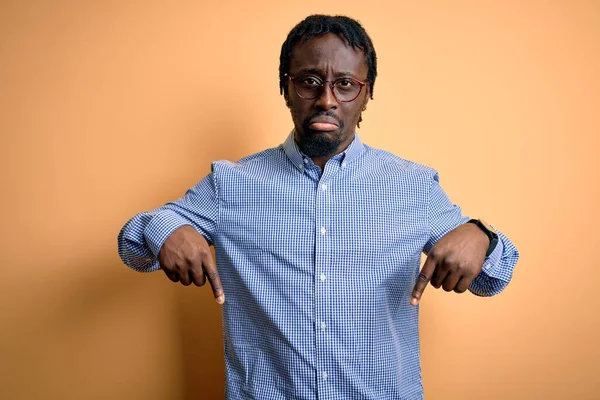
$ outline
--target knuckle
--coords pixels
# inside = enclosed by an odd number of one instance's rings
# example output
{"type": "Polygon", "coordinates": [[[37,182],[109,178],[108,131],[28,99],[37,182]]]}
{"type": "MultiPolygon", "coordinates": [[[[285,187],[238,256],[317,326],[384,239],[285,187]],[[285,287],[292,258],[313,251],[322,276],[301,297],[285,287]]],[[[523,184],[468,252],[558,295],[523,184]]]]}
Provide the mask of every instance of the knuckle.
{"type": "Polygon", "coordinates": [[[210,252],[209,249],[204,246],[198,246],[196,249],[197,255],[201,257],[202,258],[206,257],[210,252]]]}
{"type": "Polygon", "coordinates": [[[186,254],[184,257],[184,263],[186,268],[192,267],[194,265],[194,261],[196,257],[192,254],[186,254]]]}
{"type": "Polygon", "coordinates": [[[457,263],[457,268],[462,271],[465,271],[470,269],[470,263],[464,260],[457,263]]]}
{"type": "Polygon", "coordinates": [[[444,263],[443,262],[445,268],[449,269],[451,268],[455,268],[457,265],[459,260],[457,258],[454,254],[450,254],[445,258],[444,263]]]}

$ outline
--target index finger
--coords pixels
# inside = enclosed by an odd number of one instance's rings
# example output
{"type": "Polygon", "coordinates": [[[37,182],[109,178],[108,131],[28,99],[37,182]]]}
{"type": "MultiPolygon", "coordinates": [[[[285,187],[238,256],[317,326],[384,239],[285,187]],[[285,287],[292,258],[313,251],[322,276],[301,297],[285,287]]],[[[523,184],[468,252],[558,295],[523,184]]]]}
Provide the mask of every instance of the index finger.
{"type": "Polygon", "coordinates": [[[209,251],[203,261],[203,267],[205,271],[207,277],[211,285],[216,302],[221,305],[225,302],[225,297],[223,288],[217,268],[211,253],[209,251]]]}
{"type": "Polygon", "coordinates": [[[414,307],[419,304],[421,297],[425,289],[430,281],[436,266],[436,265],[432,258],[427,257],[419,275],[411,296],[411,303],[414,307]]]}

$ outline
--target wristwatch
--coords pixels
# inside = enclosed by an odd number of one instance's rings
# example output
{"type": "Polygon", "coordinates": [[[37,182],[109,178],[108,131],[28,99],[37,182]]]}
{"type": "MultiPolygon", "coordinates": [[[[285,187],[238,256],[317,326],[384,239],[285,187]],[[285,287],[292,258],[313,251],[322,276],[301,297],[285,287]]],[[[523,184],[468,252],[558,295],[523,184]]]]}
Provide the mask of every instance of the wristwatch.
{"type": "Polygon", "coordinates": [[[472,223],[479,227],[488,237],[490,241],[490,243],[487,251],[486,256],[487,257],[492,253],[496,246],[498,242],[499,238],[496,232],[493,227],[492,227],[487,223],[483,220],[479,219],[472,219],[467,222],[472,223]]]}

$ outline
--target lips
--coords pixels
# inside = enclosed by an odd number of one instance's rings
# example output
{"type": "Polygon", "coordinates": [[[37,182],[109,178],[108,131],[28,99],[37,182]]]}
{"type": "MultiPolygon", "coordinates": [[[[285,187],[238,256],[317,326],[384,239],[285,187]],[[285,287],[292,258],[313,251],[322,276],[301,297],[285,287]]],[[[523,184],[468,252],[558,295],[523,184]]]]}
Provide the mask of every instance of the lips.
{"type": "Polygon", "coordinates": [[[318,117],[310,120],[308,126],[311,130],[322,131],[331,131],[335,130],[339,128],[338,122],[335,119],[326,117],[318,117]]]}

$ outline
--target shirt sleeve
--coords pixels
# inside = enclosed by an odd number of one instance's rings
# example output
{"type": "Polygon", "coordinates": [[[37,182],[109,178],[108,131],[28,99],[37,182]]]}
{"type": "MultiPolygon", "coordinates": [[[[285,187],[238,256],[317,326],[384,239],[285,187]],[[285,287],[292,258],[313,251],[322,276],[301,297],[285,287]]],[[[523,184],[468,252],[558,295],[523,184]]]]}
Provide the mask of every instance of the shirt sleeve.
{"type": "Polygon", "coordinates": [[[212,245],[214,241],[214,236],[217,226],[219,208],[218,195],[213,172],[187,191],[183,197],[153,210],[137,214],[124,225],[118,236],[118,248],[119,256],[126,265],[139,272],[151,272],[160,268],[157,258],[159,252],[166,239],[176,230],[185,225],[191,225],[212,245]]]}
{"type": "MultiPolygon", "coordinates": [[[[490,296],[500,293],[508,284],[512,277],[514,268],[519,257],[519,253],[511,241],[502,233],[496,230],[499,240],[493,252],[485,259],[482,271],[472,282],[469,289],[473,294],[480,296],[490,296]]],[[[435,173],[430,191],[428,209],[428,216],[430,224],[430,236],[424,248],[426,254],[430,251],[434,244],[446,234],[458,226],[467,222],[470,218],[462,214],[461,208],[451,202],[439,183],[439,175],[435,173]]]]}

